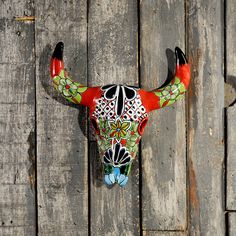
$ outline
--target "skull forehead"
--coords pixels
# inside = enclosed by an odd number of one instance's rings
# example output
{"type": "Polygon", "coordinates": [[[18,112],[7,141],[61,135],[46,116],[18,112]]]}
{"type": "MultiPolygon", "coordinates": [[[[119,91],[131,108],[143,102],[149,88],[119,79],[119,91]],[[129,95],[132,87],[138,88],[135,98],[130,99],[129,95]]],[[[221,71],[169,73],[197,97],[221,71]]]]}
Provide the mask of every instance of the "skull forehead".
{"type": "Polygon", "coordinates": [[[108,85],[101,88],[103,92],[100,98],[97,100],[95,109],[92,114],[92,116],[100,119],[107,120],[115,120],[119,119],[121,120],[126,120],[140,122],[147,117],[147,113],[145,108],[142,103],[141,98],[138,92],[139,89],[134,87],[123,85],[108,85]]]}

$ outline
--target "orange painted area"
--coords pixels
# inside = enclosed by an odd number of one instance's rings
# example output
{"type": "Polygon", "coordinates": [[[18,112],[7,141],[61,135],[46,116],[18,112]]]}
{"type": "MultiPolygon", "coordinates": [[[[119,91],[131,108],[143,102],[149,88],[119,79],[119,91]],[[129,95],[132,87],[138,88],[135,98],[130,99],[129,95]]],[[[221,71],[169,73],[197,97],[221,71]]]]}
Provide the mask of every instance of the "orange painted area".
{"type": "Polygon", "coordinates": [[[142,89],[141,90],[140,88],[139,93],[141,97],[141,100],[147,112],[149,112],[156,109],[159,109],[160,107],[159,103],[160,99],[159,97],[154,94],[154,92],[149,92],[142,89]]]}
{"type": "Polygon", "coordinates": [[[81,94],[82,98],[81,103],[79,104],[87,106],[90,108],[90,113],[89,111],[90,117],[95,109],[96,105],[97,98],[98,100],[101,97],[102,91],[100,87],[88,87],[88,88],[85,92],[81,94]]]}
{"type": "Polygon", "coordinates": [[[64,69],[64,62],[60,60],[59,60],[56,58],[52,58],[51,61],[50,68],[50,72],[51,78],[52,78],[60,74],[60,71],[64,69]]]}
{"type": "Polygon", "coordinates": [[[190,190],[189,192],[190,202],[194,209],[196,214],[199,214],[200,207],[199,206],[199,200],[197,194],[197,185],[195,173],[193,166],[193,164],[191,160],[190,159],[189,166],[189,174],[190,190]]]}
{"type": "Polygon", "coordinates": [[[176,77],[178,77],[185,86],[186,90],[188,88],[190,80],[190,68],[189,64],[187,64],[180,66],[181,65],[176,66],[176,77]]]}

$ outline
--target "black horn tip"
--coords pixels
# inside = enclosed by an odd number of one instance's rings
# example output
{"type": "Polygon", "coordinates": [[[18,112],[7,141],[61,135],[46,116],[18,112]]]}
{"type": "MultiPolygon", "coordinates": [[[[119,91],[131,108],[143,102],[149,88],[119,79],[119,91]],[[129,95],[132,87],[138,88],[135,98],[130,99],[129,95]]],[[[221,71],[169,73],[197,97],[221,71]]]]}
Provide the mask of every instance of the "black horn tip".
{"type": "Polygon", "coordinates": [[[55,48],[53,53],[52,58],[56,58],[60,60],[64,59],[63,58],[63,54],[64,44],[63,42],[59,42],[59,44],[58,42],[55,48]]]}
{"type": "Polygon", "coordinates": [[[188,63],[188,62],[185,55],[179,47],[177,47],[175,48],[176,60],[176,64],[179,65],[183,65],[188,63]]]}

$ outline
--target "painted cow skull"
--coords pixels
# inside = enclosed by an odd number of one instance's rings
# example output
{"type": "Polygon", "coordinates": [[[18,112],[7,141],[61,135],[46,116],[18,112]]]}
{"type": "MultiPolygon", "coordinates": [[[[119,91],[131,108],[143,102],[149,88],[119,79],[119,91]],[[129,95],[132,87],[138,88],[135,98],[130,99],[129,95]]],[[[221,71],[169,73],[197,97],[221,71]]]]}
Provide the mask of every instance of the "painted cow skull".
{"type": "Polygon", "coordinates": [[[108,185],[112,185],[116,183],[123,187],[127,183],[132,163],[136,156],[138,149],[138,145],[148,120],[148,113],[153,110],[162,108],[171,105],[181,98],[188,87],[190,79],[190,68],[183,52],[177,46],[175,50],[176,58],[176,72],[175,76],[169,84],[161,88],[148,91],[131,86],[112,84],[100,87],[87,87],[75,81],[71,80],[64,68],[63,57],[63,43],[59,42],[56,46],[51,60],[50,71],[54,86],[66,99],[74,103],[83,105],[90,108],[90,119],[95,131],[100,155],[103,164],[104,178],[104,182],[108,185]]]}

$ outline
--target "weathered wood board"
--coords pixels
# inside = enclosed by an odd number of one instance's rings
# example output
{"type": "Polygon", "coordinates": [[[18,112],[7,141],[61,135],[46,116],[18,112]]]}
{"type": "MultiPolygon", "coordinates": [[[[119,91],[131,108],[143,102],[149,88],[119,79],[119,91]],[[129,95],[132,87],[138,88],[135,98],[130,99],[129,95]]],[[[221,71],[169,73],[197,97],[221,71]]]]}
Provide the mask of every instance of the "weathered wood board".
{"type": "Polygon", "coordinates": [[[186,236],[188,235],[187,232],[179,231],[143,231],[143,236],[186,236]]]}
{"type": "Polygon", "coordinates": [[[58,236],[63,235],[88,235],[88,194],[87,149],[88,145],[86,135],[86,110],[67,103],[53,88],[49,73],[49,65],[52,52],[51,48],[55,46],[58,41],[63,41],[65,45],[65,55],[64,59],[68,71],[74,79],[86,84],[87,72],[87,1],[36,1],[36,52],[37,74],[37,166],[38,200],[38,227],[39,235],[53,235],[58,236]]]}
{"type": "Polygon", "coordinates": [[[236,2],[233,0],[227,0],[226,4],[224,5],[226,6],[225,13],[226,13],[225,20],[226,29],[225,32],[225,46],[226,52],[225,50],[226,63],[225,68],[226,66],[225,97],[225,107],[227,107],[235,103],[236,101],[236,70],[235,66],[236,60],[235,54],[236,56],[236,46],[235,48],[236,42],[236,19],[232,16],[235,14],[236,8],[236,2]]]}
{"type": "Polygon", "coordinates": [[[236,81],[236,49],[235,45],[236,31],[236,2],[232,0],[216,1],[193,0],[189,1],[108,0],[33,1],[0,0],[0,84],[1,88],[0,111],[0,236],[27,236],[124,235],[165,236],[206,235],[236,235],[236,135],[235,119],[236,115],[235,95],[236,81]],[[87,132],[87,108],[71,104],[54,91],[49,74],[49,65],[52,51],[58,40],[65,43],[65,64],[71,76],[77,81],[94,86],[112,83],[136,85],[148,89],[158,88],[166,79],[171,79],[174,72],[175,60],[173,51],[176,45],[187,50],[192,72],[192,80],[187,97],[171,107],[152,112],[142,140],[141,153],[133,165],[129,180],[125,188],[121,188],[117,185],[110,189],[104,185],[101,165],[95,140],[91,131],[87,132]],[[227,122],[226,152],[228,157],[224,157],[224,122],[227,122]],[[226,83],[226,121],[224,121],[224,71],[226,83]],[[224,166],[225,162],[227,172],[224,184],[224,166]]]}
{"type": "Polygon", "coordinates": [[[233,212],[228,214],[229,220],[229,228],[228,233],[229,231],[229,236],[235,236],[236,234],[236,212],[233,212]]]}
{"type": "Polygon", "coordinates": [[[225,109],[227,109],[227,174],[226,172],[227,180],[227,191],[226,195],[227,197],[226,202],[226,206],[227,210],[236,210],[236,121],[235,123],[236,117],[236,105],[231,104],[236,101],[236,71],[235,67],[236,59],[236,46],[235,48],[236,42],[236,21],[235,17],[232,17],[236,10],[236,2],[232,0],[228,0],[226,6],[226,26],[227,24],[226,33],[226,63],[227,61],[226,68],[227,75],[226,78],[226,82],[230,84],[234,89],[234,93],[230,94],[232,98],[228,105],[234,105],[225,109]]]}
{"type": "MultiPolygon", "coordinates": [[[[186,158],[185,113],[184,98],[173,106],[160,110],[154,111],[150,114],[149,121],[142,139],[142,174],[143,178],[142,189],[142,200],[143,230],[184,230],[186,226],[186,158]]],[[[174,72],[175,64],[175,57],[173,51],[177,45],[184,50],[185,27],[184,26],[184,1],[148,1],[142,0],[140,6],[140,19],[141,71],[141,85],[146,89],[152,89],[157,88],[165,82],[166,78],[171,79],[174,72]]]]}
{"type": "Polygon", "coordinates": [[[15,16],[21,16],[25,14],[33,15],[34,10],[33,5],[27,1],[15,2],[11,5],[11,1],[0,1],[0,84],[1,88],[0,105],[0,203],[0,235],[6,236],[11,235],[22,236],[35,235],[36,231],[36,215],[35,192],[35,112],[35,103],[34,89],[35,79],[34,38],[34,22],[29,23],[15,20],[15,16]]]}
{"type": "Polygon", "coordinates": [[[234,107],[228,107],[227,110],[227,120],[228,118],[227,131],[227,171],[227,210],[236,210],[236,121],[235,123],[236,117],[236,105],[232,106],[234,107]]]}
{"type": "Polygon", "coordinates": [[[188,2],[187,9],[187,24],[188,38],[187,42],[189,51],[189,59],[192,71],[192,79],[189,90],[189,98],[188,102],[189,106],[188,121],[188,160],[189,194],[190,200],[189,204],[190,210],[189,214],[190,220],[189,225],[190,235],[225,235],[225,221],[223,197],[224,193],[223,173],[224,157],[223,115],[223,110],[224,102],[223,95],[224,89],[223,66],[223,34],[223,14],[223,6],[220,1],[212,1],[194,0],[188,2]]]}
{"type": "MultiPolygon", "coordinates": [[[[131,0],[116,0],[111,2],[107,0],[90,1],[89,7],[88,36],[88,72],[89,84],[94,86],[103,85],[111,83],[123,84],[138,85],[138,36],[137,1],[131,0]]],[[[133,165],[128,182],[124,190],[117,185],[110,189],[105,186],[101,174],[102,169],[97,166],[100,161],[96,148],[97,148],[90,135],[91,144],[90,145],[91,178],[91,200],[90,204],[91,230],[91,235],[139,235],[139,202],[138,167],[137,162],[133,165]]]]}
{"type": "Polygon", "coordinates": [[[235,68],[236,62],[236,56],[235,58],[236,52],[236,46],[235,48],[236,42],[236,38],[235,40],[236,32],[236,21],[235,17],[233,17],[236,11],[236,2],[233,0],[227,0],[226,3],[226,22],[225,22],[227,27],[226,28],[226,63],[227,81],[229,80],[231,76],[234,76],[234,81],[236,78],[236,66],[235,68]]]}

